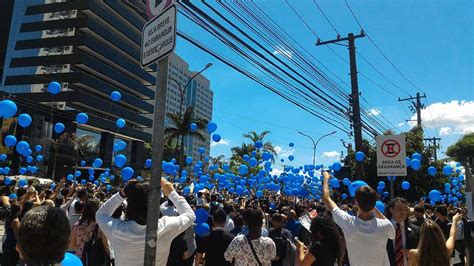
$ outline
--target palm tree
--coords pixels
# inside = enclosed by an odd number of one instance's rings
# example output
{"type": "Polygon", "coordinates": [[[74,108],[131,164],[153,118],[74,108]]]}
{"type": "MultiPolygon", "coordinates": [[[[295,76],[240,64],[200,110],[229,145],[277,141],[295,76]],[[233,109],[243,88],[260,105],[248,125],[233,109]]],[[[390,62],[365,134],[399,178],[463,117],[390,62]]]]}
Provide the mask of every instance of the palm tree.
{"type": "Polygon", "coordinates": [[[201,130],[205,128],[208,122],[207,120],[200,118],[196,118],[194,115],[194,108],[191,106],[186,109],[186,110],[182,117],[175,113],[166,113],[167,116],[171,121],[172,126],[165,129],[166,142],[171,143],[173,139],[177,139],[176,140],[175,154],[179,155],[179,160],[181,165],[184,160],[184,138],[187,136],[195,137],[203,141],[205,140],[204,134],[201,130]],[[188,126],[192,123],[196,123],[198,130],[192,132],[188,126]],[[181,138],[180,143],[178,140],[181,138]],[[179,154],[178,153],[178,147],[179,148],[179,154]]]}
{"type": "Polygon", "coordinates": [[[253,144],[249,144],[243,143],[242,144],[239,148],[239,146],[233,147],[231,149],[232,154],[231,159],[233,161],[241,161],[243,156],[246,154],[246,155],[250,155],[253,150],[255,149],[253,144]]]}
{"type": "Polygon", "coordinates": [[[267,130],[266,130],[259,134],[256,131],[252,131],[247,133],[243,135],[244,138],[248,138],[249,139],[254,143],[258,141],[261,141],[263,144],[262,150],[271,153],[273,156],[272,160],[274,163],[274,156],[275,158],[277,154],[274,147],[271,142],[265,142],[263,141],[265,137],[266,136],[271,132],[267,130]]]}

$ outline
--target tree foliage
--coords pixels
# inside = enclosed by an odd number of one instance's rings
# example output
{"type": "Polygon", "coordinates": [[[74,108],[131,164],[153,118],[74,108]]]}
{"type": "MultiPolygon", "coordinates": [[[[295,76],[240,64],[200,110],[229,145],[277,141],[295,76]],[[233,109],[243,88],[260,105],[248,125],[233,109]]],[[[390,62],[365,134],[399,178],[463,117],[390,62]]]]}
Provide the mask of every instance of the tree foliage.
{"type": "Polygon", "coordinates": [[[472,167],[472,161],[474,158],[474,133],[469,134],[465,135],[454,144],[449,147],[448,146],[447,152],[446,154],[454,160],[463,163],[470,162],[472,167]]]}

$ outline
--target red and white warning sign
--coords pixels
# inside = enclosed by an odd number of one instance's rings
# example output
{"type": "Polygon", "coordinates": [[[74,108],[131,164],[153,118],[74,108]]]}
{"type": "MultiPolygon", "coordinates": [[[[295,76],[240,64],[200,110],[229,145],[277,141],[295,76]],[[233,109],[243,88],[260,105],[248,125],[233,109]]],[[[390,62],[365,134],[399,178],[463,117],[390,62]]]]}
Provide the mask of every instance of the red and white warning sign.
{"type": "Polygon", "coordinates": [[[376,136],[377,146],[377,170],[378,176],[407,176],[406,154],[405,139],[405,134],[400,135],[376,136]]]}

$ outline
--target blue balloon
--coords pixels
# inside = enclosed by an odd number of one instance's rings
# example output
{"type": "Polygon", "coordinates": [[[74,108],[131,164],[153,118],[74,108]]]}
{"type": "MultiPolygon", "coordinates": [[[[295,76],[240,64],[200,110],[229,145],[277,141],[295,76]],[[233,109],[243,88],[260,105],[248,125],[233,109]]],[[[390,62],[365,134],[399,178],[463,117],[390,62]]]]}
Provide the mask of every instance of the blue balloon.
{"type": "Polygon", "coordinates": [[[169,162],[165,162],[163,165],[163,171],[167,174],[173,174],[174,170],[175,172],[175,167],[173,163],[169,162]]]}
{"type": "Polygon", "coordinates": [[[122,128],[125,127],[126,123],[126,121],[122,118],[120,118],[116,120],[116,125],[118,128],[122,128]]]}
{"type": "Polygon", "coordinates": [[[115,102],[116,102],[120,101],[121,97],[121,93],[117,91],[113,91],[110,96],[111,100],[115,102]]]}
{"type": "Polygon", "coordinates": [[[107,186],[106,184],[106,190],[109,191],[110,191],[112,187],[110,187],[112,186],[108,184],[107,186]]]}
{"type": "Polygon", "coordinates": [[[289,161],[293,161],[294,160],[294,156],[293,155],[289,155],[288,157],[289,161]]]}
{"type": "Polygon", "coordinates": [[[185,161],[187,162],[185,163],[189,165],[192,164],[193,160],[192,157],[187,157],[185,161]]]}
{"type": "Polygon", "coordinates": [[[385,182],[381,181],[379,181],[378,186],[379,187],[383,189],[386,187],[386,186],[385,182]]]}
{"type": "Polygon", "coordinates": [[[199,208],[195,210],[195,214],[196,218],[195,223],[199,224],[201,223],[205,223],[208,219],[209,215],[206,209],[202,208],[199,208]]]}
{"type": "Polygon", "coordinates": [[[23,187],[27,185],[27,183],[26,179],[20,179],[18,182],[18,187],[23,187]]]}
{"type": "Polygon", "coordinates": [[[408,190],[410,187],[410,183],[407,181],[403,181],[401,185],[402,189],[404,190],[408,190]]]}
{"type": "Polygon", "coordinates": [[[126,142],[122,141],[124,140],[119,140],[118,142],[114,144],[114,151],[120,151],[125,149],[127,145],[126,142]]]}
{"type": "Polygon", "coordinates": [[[8,100],[4,100],[0,101],[0,117],[6,118],[10,118],[16,115],[17,111],[17,106],[14,101],[8,100]]]}
{"type": "Polygon", "coordinates": [[[235,190],[235,191],[239,196],[243,194],[244,190],[244,188],[242,186],[238,185],[235,190]]]}
{"type": "Polygon", "coordinates": [[[215,142],[219,142],[221,140],[221,136],[220,135],[216,133],[217,134],[213,134],[212,136],[212,140],[215,142]]]}
{"type": "Polygon", "coordinates": [[[238,170],[240,175],[244,175],[248,173],[248,169],[247,165],[243,164],[241,165],[240,165],[238,170]]]}
{"type": "Polygon", "coordinates": [[[20,114],[18,118],[18,123],[21,127],[25,128],[30,126],[32,122],[32,119],[30,115],[28,114],[23,114],[25,113],[21,114],[20,114]]]}
{"type": "Polygon", "coordinates": [[[26,159],[27,163],[29,163],[29,164],[33,162],[33,157],[31,156],[27,156],[26,159]]]}
{"type": "Polygon", "coordinates": [[[385,191],[384,193],[383,191],[383,197],[386,198],[389,196],[389,192],[385,191]]]}
{"type": "Polygon", "coordinates": [[[412,159],[416,159],[420,161],[422,160],[422,158],[421,154],[420,154],[416,152],[413,154],[412,155],[412,159]]]}
{"type": "Polygon", "coordinates": [[[11,170],[10,167],[4,167],[3,171],[5,175],[8,175],[9,174],[11,170]]]}
{"type": "Polygon", "coordinates": [[[289,147],[294,147],[294,143],[292,142],[290,142],[289,145],[289,147]]]}
{"type": "Polygon", "coordinates": [[[186,195],[188,195],[190,192],[190,187],[185,187],[183,190],[183,194],[186,195]]]}
{"type": "Polygon", "coordinates": [[[152,160],[151,159],[147,159],[145,162],[145,167],[150,168],[151,168],[152,164],[152,160]]]}
{"type": "Polygon", "coordinates": [[[217,124],[213,122],[209,122],[207,126],[208,132],[210,134],[211,134],[217,130],[217,124]]]}
{"type": "Polygon", "coordinates": [[[17,199],[17,195],[13,193],[12,192],[9,196],[9,199],[13,199],[11,200],[17,199]]]}
{"type": "Polygon", "coordinates": [[[22,155],[27,156],[28,156],[32,155],[32,151],[29,147],[26,152],[22,155]]]}
{"type": "Polygon", "coordinates": [[[75,178],[74,177],[72,174],[68,174],[67,176],[67,180],[70,181],[71,181],[75,178]]]}
{"type": "Polygon", "coordinates": [[[186,176],[181,176],[178,181],[180,182],[178,183],[186,183],[187,179],[186,176]]]}
{"type": "Polygon", "coordinates": [[[81,184],[84,185],[88,182],[84,179],[82,181],[81,179],[81,184]]]}
{"type": "Polygon", "coordinates": [[[86,163],[83,159],[80,163],[81,166],[85,166],[86,164],[86,163]]]}
{"type": "Polygon", "coordinates": [[[94,168],[90,167],[89,169],[88,167],[88,174],[90,175],[94,175],[94,168]]]}
{"type": "Polygon", "coordinates": [[[259,140],[255,142],[255,146],[258,150],[259,149],[263,147],[263,142],[259,140]]]}
{"type": "Polygon", "coordinates": [[[209,233],[210,232],[210,228],[208,224],[206,223],[200,223],[196,225],[195,226],[194,231],[198,236],[203,237],[209,233]]]}
{"type": "Polygon", "coordinates": [[[395,181],[396,180],[396,176],[387,176],[388,181],[395,181]]]}
{"type": "Polygon", "coordinates": [[[93,162],[92,166],[95,168],[99,168],[101,167],[103,163],[102,159],[98,158],[96,158],[93,162]]]}
{"type": "Polygon", "coordinates": [[[248,162],[250,167],[254,167],[257,166],[258,162],[257,162],[256,158],[250,158],[248,162]]]}
{"type": "Polygon", "coordinates": [[[34,167],[31,167],[30,171],[33,175],[34,174],[37,172],[38,168],[36,166],[32,166],[34,167]]]}
{"type": "Polygon", "coordinates": [[[115,177],[114,175],[110,175],[109,178],[110,181],[112,181],[116,178],[115,177]]]}
{"type": "Polygon", "coordinates": [[[43,148],[41,145],[36,145],[35,148],[36,153],[37,152],[41,152],[43,148]]]}
{"type": "Polygon", "coordinates": [[[78,113],[76,117],[76,122],[79,124],[86,124],[88,122],[88,118],[89,119],[87,114],[82,112],[80,113],[78,113]]]}
{"type": "Polygon", "coordinates": [[[383,202],[379,200],[377,202],[376,200],[376,204],[375,206],[379,211],[380,212],[383,214],[385,210],[385,206],[383,202]]]}
{"type": "Polygon", "coordinates": [[[329,182],[329,183],[331,187],[336,189],[340,187],[340,181],[336,178],[332,178],[329,182]]]}
{"type": "Polygon", "coordinates": [[[54,95],[58,94],[61,90],[61,84],[55,81],[48,83],[48,89],[47,87],[48,92],[52,94],[53,95],[54,95]]]}
{"type": "Polygon", "coordinates": [[[436,167],[432,166],[428,167],[428,174],[431,176],[435,176],[437,172],[436,167]]]}
{"type": "Polygon", "coordinates": [[[449,165],[447,165],[443,167],[443,173],[448,176],[452,175],[453,171],[453,168],[449,165]]]}
{"type": "Polygon", "coordinates": [[[132,178],[134,174],[134,170],[130,167],[126,167],[122,169],[122,178],[124,182],[127,181],[132,178]]]}
{"type": "Polygon", "coordinates": [[[258,190],[255,195],[256,195],[257,198],[259,198],[263,196],[263,192],[260,190],[258,190]]]}
{"type": "Polygon", "coordinates": [[[355,194],[358,188],[364,186],[368,186],[368,184],[366,182],[359,180],[352,182],[348,189],[351,196],[354,197],[355,197],[355,194]]]}
{"type": "Polygon", "coordinates": [[[336,171],[340,171],[342,167],[341,163],[339,162],[334,162],[332,166],[332,169],[336,171]]]}
{"type": "Polygon", "coordinates": [[[441,195],[441,193],[437,190],[431,190],[428,195],[430,200],[434,202],[439,201],[440,201],[441,195]]]}
{"type": "Polygon", "coordinates": [[[407,167],[410,165],[411,159],[408,157],[405,158],[405,159],[407,167]]]}
{"type": "Polygon", "coordinates": [[[7,157],[7,155],[5,154],[0,154],[0,161],[6,161],[7,157]]]}
{"type": "Polygon", "coordinates": [[[80,177],[81,175],[81,171],[75,171],[75,174],[74,172],[75,177],[80,177]]]}
{"type": "Polygon", "coordinates": [[[345,200],[348,196],[348,195],[344,193],[342,194],[341,195],[342,200],[345,200]]]}
{"type": "Polygon", "coordinates": [[[8,147],[12,147],[16,145],[17,141],[16,137],[13,135],[7,135],[4,140],[5,145],[8,147]]]}
{"type": "Polygon", "coordinates": [[[458,181],[461,182],[463,182],[465,180],[465,176],[463,175],[459,175],[458,177],[458,181]]]}
{"type": "Polygon", "coordinates": [[[198,127],[196,123],[191,123],[189,126],[190,130],[193,132],[195,132],[196,131],[198,127]]]}
{"type": "Polygon", "coordinates": [[[5,177],[4,182],[4,184],[8,186],[9,185],[13,182],[12,181],[9,177],[5,177]]]}
{"type": "Polygon", "coordinates": [[[410,167],[415,170],[419,170],[421,166],[421,161],[417,159],[412,159],[410,163],[410,167]]]}
{"type": "Polygon", "coordinates": [[[122,154],[118,154],[120,155],[116,155],[114,159],[114,163],[117,167],[121,168],[126,164],[127,160],[126,156],[122,154]]]}
{"type": "Polygon", "coordinates": [[[55,133],[60,134],[65,130],[65,128],[64,124],[59,122],[60,123],[56,123],[54,126],[54,129],[55,133]]]}
{"type": "Polygon", "coordinates": [[[355,153],[355,157],[356,161],[361,162],[365,159],[365,155],[362,151],[358,151],[355,153]]]}
{"type": "Polygon", "coordinates": [[[205,149],[202,147],[201,146],[198,150],[199,153],[202,154],[205,152],[205,149]]]}
{"type": "Polygon", "coordinates": [[[24,141],[21,141],[16,144],[16,151],[20,154],[24,154],[28,152],[29,146],[28,142],[24,141]]]}
{"type": "Polygon", "coordinates": [[[36,158],[37,161],[40,162],[43,160],[43,156],[41,155],[37,155],[36,158]]]}
{"type": "Polygon", "coordinates": [[[27,171],[28,170],[24,167],[22,167],[19,169],[19,173],[22,175],[24,175],[27,171]]]}

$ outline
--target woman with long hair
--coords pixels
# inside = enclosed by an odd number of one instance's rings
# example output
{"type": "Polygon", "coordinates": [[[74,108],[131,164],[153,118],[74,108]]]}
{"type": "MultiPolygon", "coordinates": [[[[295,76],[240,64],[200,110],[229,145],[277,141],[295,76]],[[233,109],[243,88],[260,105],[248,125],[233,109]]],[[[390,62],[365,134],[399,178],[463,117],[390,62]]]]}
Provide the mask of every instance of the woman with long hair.
{"type": "Polygon", "coordinates": [[[297,239],[296,244],[298,251],[298,260],[301,266],[333,266],[337,260],[338,265],[341,265],[344,254],[343,247],[343,239],[336,225],[332,219],[325,215],[319,215],[313,219],[310,226],[311,234],[311,241],[312,243],[309,250],[305,249],[304,244],[297,239]]]}
{"type": "Polygon", "coordinates": [[[433,265],[446,266],[450,265],[450,257],[454,249],[455,244],[455,240],[458,223],[461,218],[461,214],[457,213],[453,218],[453,219],[448,240],[446,240],[441,229],[437,224],[437,223],[431,220],[426,220],[424,224],[421,226],[419,243],[417,249],[408,250],[408,262],[409,266],[431,266],[433,265]]]}

